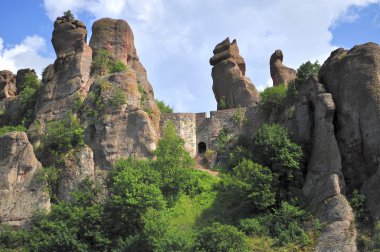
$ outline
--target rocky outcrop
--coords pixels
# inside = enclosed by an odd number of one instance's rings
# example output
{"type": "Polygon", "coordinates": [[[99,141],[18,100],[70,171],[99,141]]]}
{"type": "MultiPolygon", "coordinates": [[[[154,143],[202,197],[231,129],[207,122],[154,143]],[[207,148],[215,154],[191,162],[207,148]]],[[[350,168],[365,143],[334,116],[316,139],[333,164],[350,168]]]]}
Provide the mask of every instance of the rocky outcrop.
{"type": "Polygon", "coordinates": [[[60,179],[58,183],[58,196],[61,200],[70,201],[73,199],[72,192],[76,190],[82,181],[86,179],[93,180],[95,179],[95,170],[93,153],[92,149],[85,145],[86,146],[76,148],[70,152],[64,160],[64,164],[62,168],[60,179]]]}
{"type": "Polygon", "coordinates": [[[145,110],[150,111],[151,118],[155,126],[157,132],[158,132],[160,113],[158,108],[155,102],[153,89],[148,80],[146,72],[138,57],[134,43],[134,36],[132,30],[127,22],[124,20],[118,19],[104,18],[94,22],[92,29],[92,36],[90,40],[90,45],[95,55],[98,50],[101,49],[107,50],[110,54],[113,60],[118,60],[124,63],[126,66],[134,71],[136,75],[136,80],[139,86],[140,90],[143,90],[147,97],[146,102],[140,106],[145,110]]]}
{"type": "Polygon", "coordinates": [[[29,75],[37,78],[37,76],[35,70],[27,68],[28,69],[21,69],[17,71],[16,80],[17,92],[18,94],[22,92],[25,86],[25,77],[29,75]]]}
{"type": "Polygon", "coordinates": [[[343,173],[349,189],[359,188],[366,197],[367,205],[373,219],[380,220],[380,196],[378,193],[380,189],[380,181],[379,177],[380,171],[380,130],[379,126],[380,122],[380,81],[379,77],[380,69],[380,48],[377,44],[371,43],[366,44],[357,46],[348,51],[341,48],[334,51],[323,65],[319,73],[320,80],[325,86],[328,91],[333,95],[336,106],[336,118],[335,122],[336,136],[342,158],[343,173]]]}
{"type": "Polygon", "coordinates": [[[44,85],[38,97],[35,108],[35,122],[31,125],[30,130],[33,142],[38,142],[39,138],[43,133],[47,122],[53,120],[61,119],[69,112],[73,112],[73,106],[79,99],[83,99],[87,94],[92,83],[90,76],[92,57],[92,50],[86,43],[86,38],[87,32],[85,26],[80,21],[74,20],[70,20],[64,17],[59,17],[54,24],[54,28],[52,42],[57,55],[54,65],[49,65],[44,71],[42,81],[44,85]]]}
{"type": "Polygon", "coordinates": [[[327,92],[323,84],[319,83],[317,77],[311,77],[300,86],[300,95],[295,107],[295,124],[292,125],[297,141],[303,144],[310,154],[308,159],[307,172],[303,189],[303,193],[307,201],[316,209],[316,213],[321,222],[326,226],[320,235],[316,249],[316,251],[357,251],[356,244],[356,233],[353,212],[345,196],[345,183],[342,172],[341,157],[335,134],[334,124],[335,106],[332,95],[327,92]]]}
{"type": "Polygon", "coordinates": [[[34,154],[32,145],[29,142],[27,136],[24,132],[11,132],[0,137],[0,213],[0,223],[9,224],[15,226],[23,225],[27,220],[31,218],[33,213],[37,210],[43,209],[50,210],[50,201],[48,193],[44,188],[45,183],[42,174],[40,173],[42,168],[34,154]]]}
{"type": "Polygon", "coordinates": [[[97,115],[87,120],[94,122],[89,124],[86,134],[91,147],[94,151],[95,162],[104,168],[110,168],[112,162],[122,157],[150,157],[156,146],[158,139],[160,113],[155,101],[152,88],[147,78],[145,70],[140,62],[136,52],[132,30],[124,20],[117,20],[106,18],[95,22],[92,29],[93,33],[90,44],[95,54],[99,49],[108,50],[112,61],[120,60],[128,67],[125,71],[96,77],[95,83],[91,89],[91,94],[85,102],[90,105],[91,109],[97,111],[97,115]]]}
{"type": "Polygon", "coordinates": [[[16,78],[14,74],[11,71],[5,70],[1,71],[0,72],[0,99],[12,97],[16,96],[17,92],[16,82],[16,78]]]}
{"type": "Polygon", "coordinates": [[[273,82],[273,86],[276,86],[282,84],[286,85],[290,83],[291,81],[296,79],[297,72],[295,70],[288,67],[283,64],[283,54],[281,50],[277,50],[271,55],[270,60],[270,71],[273,82]]]}
{"type": "Polygon", "coordinates": [[[213,51],[214,55],[210,60],[210,64],[212,65],[213,90],[218,106],[218,110],[225,109],[243,107],[251,107],[258,103],[260,99],[258,92],[250,79],[245,76],[245,64],[244,60],[240,55],[236,40],[231,43],[228,37],[226,39],[217,45],[213,51]]]}

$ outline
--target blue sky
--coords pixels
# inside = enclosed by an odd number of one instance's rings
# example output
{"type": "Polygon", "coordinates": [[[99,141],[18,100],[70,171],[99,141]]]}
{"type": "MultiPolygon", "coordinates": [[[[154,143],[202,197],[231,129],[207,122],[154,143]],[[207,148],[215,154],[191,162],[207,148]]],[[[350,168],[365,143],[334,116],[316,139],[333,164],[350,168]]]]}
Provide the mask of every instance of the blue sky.
{"type": "Polygon", "coordinates": [[[272,52],[277,49],[282,49],[284,53],[284,63],[294,69],[307,60],[318,60],[322,63],[334,49],[340,47],[349,48],[369,41],[380,43],[380,0],[270,0],[266,1],[256,0],[237,0],[233,1],[221,0],[8,0],[2,2],[2,15],[0,15],[0,70],[7,69],[14,71],[24,67],[34,68],[39,73],[49,64],[54,62],[55,54],[50,42],[54,19],[68,9],[72,10],[78,19],[86,23],[90,38],[92,21],[104,17],[121,18],[128,21],[134,31],[136,48],[139,56],[148,73],[148,77],[154,88],[156,97],[163,100],[180,112],[197,112],[215,110],[216,105],[212,90],[211,67],[208,62],[214,46],[228,36],[237,39],[241,54],[245,59],[247,66],[247,74],[259,90],[271,85],[268,61],[272,52]]]}

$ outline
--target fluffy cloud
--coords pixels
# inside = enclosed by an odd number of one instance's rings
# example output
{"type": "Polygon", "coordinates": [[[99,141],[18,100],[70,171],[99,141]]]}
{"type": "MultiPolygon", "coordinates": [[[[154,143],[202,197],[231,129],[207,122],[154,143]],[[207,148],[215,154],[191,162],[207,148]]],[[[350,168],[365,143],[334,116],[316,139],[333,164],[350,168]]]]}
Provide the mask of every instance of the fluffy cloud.
{"type": "Polygon", "coordinates": [[[284,63],[294,68],[308,60],[318,60],[323,62],[332,50],[340,45],[331,45],[332,35],[331,28],[343,22],[352,22],[358,17],[356,10],[351,7],[365,7],[379,0],[322,0],[318,1],[306,0],[281,0],[259,1],[237,0],[233,1],[213,0],[105,0],[44,0],[45,9],[51,20],[70,8],[80,18],[89,14],[96,19],[107,16],[126,19],[134,30],[137,50],[141,59],[148,72],[148,76],[153,85],[157,97],[166,101],[180,111],[205,111],[215,109],[215,103],[212,91],[211,67],[208,62],[215,45],[226,37],[236,38],[242,55],[245,59],[247,64],[247,74],[260,90],[268,85],[270,77],[268,64],[270,55],[278,48],[282,49],[285,56],[284,63]]]}
{"type": "Polygon", "coordinates": [[[18,69],[25,68],[34,68],[39,75],[45,67],[49,64],[53,62],[53,59],[43,56],[44,51],[45,53],[46,44],[45,40],[41,37],[34,35],[32,36],[27,36],[21,43],[10,47],[5,49],[3,42],[3,40],[0,36],[0,69],[5,69],[10,70],[15,73],[18,69]]]}

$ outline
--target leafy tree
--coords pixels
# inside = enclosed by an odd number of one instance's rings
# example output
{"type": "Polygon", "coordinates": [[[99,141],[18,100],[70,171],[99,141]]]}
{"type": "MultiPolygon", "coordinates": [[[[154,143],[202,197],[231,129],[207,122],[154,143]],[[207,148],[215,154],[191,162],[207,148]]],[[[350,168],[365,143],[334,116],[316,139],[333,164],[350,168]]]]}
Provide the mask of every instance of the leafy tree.
{"type": "Polygon", "coordinates": [[[246,200],[251,203],[254,209],[260,210],[264,210],[271,206],[275,203],[275,194],[271,191],[272,181],[272,174],[270,169],[259,164],[254,163],[250,160],[244,159],[240,164],[233,168],[233,176],[238,179],[241,183],[240,185],[246,193],[246,200]]]}
{"type": "Polygon", "coordinates": [[[68,113],[63,119],[49,122],[46,128],[46,133],[43,137],[41,142],[44,150],[51,152],[64,153],[73,148],[77,146],[82,146],[84,143],[84,130],[81,125],[79,120],[74,114],[68,113]]]}
{"type": "Polygon", "coordinates": [[[278,200],[285,199],[291,194],[288,189],[290,185],[297,187],[302,187],[302,161],[303,155],[301,147],[291,141],[288,134],[287,130],[283,127],[277,124],[267,125],[269,124],[265,124],[259,128],[253,138],[252,145],[252,156],[254,161],[265,166],[269,167],[273,174],[278,177],[279,181],[278,195],[278,200]]]}
{"type": "Polygon", "coordinates": [[[40,91],[41,87],[41,83],[38,79],[36,75],[31,73],[27,73],[24,77],[24,85],[22,90],[19,95],[19,100],[20,98],[21,104],[22,124],[26,127],[27,127],[33,122],[34,118],[34,108],[36,101],[39,90],[40,91]]]}
{"type": "Polygon", "coordinates": [[[297,81],[303,81],[307,80],[310,76],[317,75],[321,67],[321,65],[316,61],[313,63],[310,62],[310,61],[306,61],[308,62],[302,64],[297,70],[297,81]]]}
{"type": "Polygon", "coordinates": [[[273,111],[275,112],[279,112],[283,110],[284,108],[284,104],[287,92],[287,87],[284,85],[279,85],[277,86],[269,87],[264,90],[264,91],[260,93],[261,97],[261,100],[260,105],[263,110],[268,112],[269,113],[273,111]]]}
{"type": "Polygon", "coordinates": [[[246,251],[250,251],[249,247],[246,240],[246,236],[234,226],[219,224],[221,223],[215,222],[212,226],[204,228],[197,234],[196,242],[197,241],[196,247],[197,251],[217,251],[224,252],[231,251],[241,252],[246,251]]]}
{"type": "Polygon", "coordinates": [[[179,196],[180,192],[185,190],[188,186],[189,180],[191,175],[190,170],[194,166],[194,161],[190,155],[186,150],[184,144],[184,140],[177,136],[173,123],[169,123],[165,126],[163,136],[158,143],[157,149],[155,151],[156,159],[154,163],[155,168],[161,175],[162,180],[161,189],[164,195],[171,201],[175,200],[179,196]]]}
{"type": "Polygon", "coordinates": [[[116,162],[112,171],[110,171],[110,175],[108,183],[110,196],[107,201],[106,206],[109,226],[112,236],[126,236],[136,234],[142,230],[141,216],[150,208],[161,210],[165,208],[165,202],[159,187],[160,183],[160,174],[151,168],[149,161],[139,161],[131,159],[121,160],[116,162]]]}
{"type": "Polygon", "coordinates": [[[165,103],[164,101],[156,99],[156,102],[162,114],[163,113],[173,113],[173,108],[166,104],[165,103]]]}

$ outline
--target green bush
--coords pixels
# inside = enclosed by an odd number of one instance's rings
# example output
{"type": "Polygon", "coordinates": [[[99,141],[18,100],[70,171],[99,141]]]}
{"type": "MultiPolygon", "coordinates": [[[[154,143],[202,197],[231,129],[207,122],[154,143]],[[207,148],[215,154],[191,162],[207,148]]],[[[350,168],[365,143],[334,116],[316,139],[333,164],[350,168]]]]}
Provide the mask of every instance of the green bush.
{"type": "Polygon", "coordinates": [[[73,148],[84,145],[84,130],[81,125],[79,120],[74,114],[68,113],[63,119],[49,122],[46,127],[46,133],[43,137],[41,142],[43,149],[49,151],[49,152],[64,153],[73,148]]]}
{"type": "Polygon", "coordinates": [[[242,231],[247,235],[252,236],[250,235],[265,236],[269,234],[269,230],[267,226],[267,223],[263,223],[263,220],[259,218],[249,218],[245,219],[242,219],[238,222],[240,223],[239,226],[242,231]]]}
{"type": "Polygon", "coordinates": [[[92,65],[92,71],[100,75],[103,75],[108,73],[110,64],[110,55],[108,51],[104,49],[98,49],[95,53],[93,58],[92,65]]]}
{"type": "Polygon", "coordinates": [[[26,132],[28,130],[23,126],[19,125],[17,126],[6,126],[0,127],[0,136],[4,135],[10,132],[17,131],[22,131],[26,132]]]}
{"type": "Polygon", "coordinates": [[[280,209],[275,209],[273,214],[267,215],[264,220],[269,226],[270,233],[277,241],[277,245],[283,245],[288,244],[293,242],[297,242],[303,245],[306,245],[311,241],[304,230],[301,225],[305,220],[307,216],[305,211],[297,207],[293,206],[286,202],[282,202],[280,209]]]}
{"type": "Polygon", "coordinates": [[[246,192],[245,201],[250,203],[255,210],[264,210],[271,206],[275,204],[275,195],[272,191],[272,174],[270,169],[259,164],[254,163],[250,160],[244,159],[240,164],[233,168],[233,176],[239,180],[239,187],[246,192]]]}
{"type": "Polygon", "coordinates": [[[121,236],[134,234],[142,230],[141,216],[150,208],[161,210],[165,207],[165,202],[159,187],[160,183],[160,174],[156,171],[152,169],[148,161],[128,159],[129,160],[120,160],[116,162],[112,171],[110,172],[108,186],[110,194],[106,204],[107,214],[109,217],[109,221],[110,229],[112,234],[116,234],[121,236]]]}
{"type": "Polygon", "coordinates": [[[41,87],[41,83],[38,79],[36,75],[31,73],[27,73],[24,77],[23,89],[22,90],[18,96],[21,102],[21,106],[22,124],[26,127],[27,127],[33,122],[34,118],[34,108],[36,101],[39,90],[40,91],[41,87]]]}
{"type": "Polygon", "coordinates": [[[158,106],[162,114],[163,113],[173,113],[173,108],[166,104],[165,103],[164,101],[156,99],[156,103],[158,106]]]}
{"type": "Polygon", "coordinates": [[[277,113],[281,112],[284,109],[285,105],[285,100],[287,93],[287,87],[284,85],[279,85],[277,86],[269,87],[260,93],[261,98],[260,107],[265,111],[268,113],[274,112],[277,113]]]}
{"type": "Polygon", "coordinates": [[[65,17],[69,20],[75,20],[75,18],[71,11],[72,10],[68,10],[63,13],[64,17],[65,17]]]}
{"type": "Polygon", "coordinates": [[[352,194],[349,201],[351,206],[353,210],[355,215],[356,221],[365,223],[369,221],[369,215],[368,211],[365,206],[365,196],[355,189],[352,194]]]}
{"type": "Polygon", "coordinates": [[[252,156],[254,161],[270,168],[274,176],[278,177],[279,185],[277,192],[278,201],[287,200],[292,192],[288,190],[290,186],[298,188],[302,188],[303,179],[302,175],[303,163],[302,165],[303,153],[301,147],[291,141],[288,134],[287,130],[283,127],[277,124],[270,125],[265,124],[259,128],[253,138],[252,145],[252,156]]]}
{"type": "Polygon", "coordinates": [[[228,225],[224,225],[216,222],[212,226],[204,228],[197,234],[196,241],[197,241],[196,246],[197,251],[217,251],[224,252],[231,251],[241,252],[246,251],[250,251],[248,244],[246,240],[246,236],[240,231],[236,227],[228,225]]]}
{"type": "Polygon", "coordinates": [[[125,71],[127,68],[125,64],[121,61],[120,60],[116,60],[116,61],[111,64],[110,63],[109,69],[110,73],[113,73],[125,71]]]}
{"type": "MultiPolygon", "coordinates": [[[[26,230],[20,229],[16,229],[8,225],[0,225],[0,251],[5,251],[2,249],[17,249],[22,247],[27,242],[28,238],[28,234],[26,230]]],[[[20,250],[16,250],[14,251],[18,251],[20,250]]]]}
{"type": "Polygon", "coordinates": [[[321,67],[321,65],[316,61],[313,63],[310,62],[310,61],[306,61],[308,62],[302,64],[297,70],[297,81],[303,81],[307,80],[310,76],[317,75],[321,67]]]}
{"type": "Polygon", "coordinates": [[[109,102],[111,106],[118,107],[126,103],[126,98],[125,91],[119,87],[111,87],[110,96],[109,102]]]}
{"type": "Polygon", "coordinates": [[[171,122],[165,125],[163,136],[158,143],[157,149],[155,151],[156,159],[154,163],[155,169],[160,173],[162,180],[161,190],[168,200],[174,202],[179,195],[181,191],[186,191],[186,189],[189,185],[191,174],[191,170],[194,165],[194,161],[185,148],[184,144],[184,140],[177,136],[174,125],[171,122]]]}

